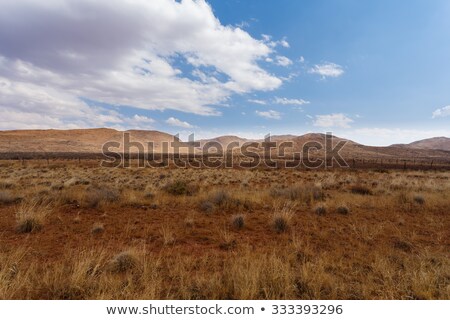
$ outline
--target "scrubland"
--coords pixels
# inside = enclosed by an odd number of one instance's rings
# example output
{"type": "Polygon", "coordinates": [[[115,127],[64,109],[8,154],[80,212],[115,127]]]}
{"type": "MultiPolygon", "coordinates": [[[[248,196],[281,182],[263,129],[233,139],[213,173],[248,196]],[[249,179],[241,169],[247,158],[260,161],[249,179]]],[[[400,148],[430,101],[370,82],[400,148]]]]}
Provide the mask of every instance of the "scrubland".
{"type": "Polygon", "coordinates": [[[2,161],[0,165],[0,299],[450,299],[450,171],[370,170],[275,170],[130,168],[126,169],[102,168],[95,162],[54,161],[50,163],[30,161],[24,165],[17,161],[2,161]]]}

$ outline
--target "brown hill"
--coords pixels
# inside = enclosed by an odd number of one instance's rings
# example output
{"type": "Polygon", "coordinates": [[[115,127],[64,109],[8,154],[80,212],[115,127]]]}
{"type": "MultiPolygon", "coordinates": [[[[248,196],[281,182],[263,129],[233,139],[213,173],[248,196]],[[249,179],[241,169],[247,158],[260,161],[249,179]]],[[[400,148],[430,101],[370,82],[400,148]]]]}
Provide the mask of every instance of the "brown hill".
{"type": "Polygon", "coordinates": [[[409,144],[404,144],[394,145],[391,147],[397,147],[408,148],[417,149],[438,150],[443,150],[450,151],[450,138],[444,137],[436,137],[434,138],[426,139],[413,142],[409,144]]]}
{"type": "MultiPolygon", "coordinates": [[[[144,151],[148,152],[148,142],[153,142],[153,152],[164,152],[163,143],[169,143],[180,140],[169,134],[157,131],[132,130],[126,131],[119,131],[112,129],[80,129],[78,130],[26,130],[0,131],[0,153],[36,152],[91,153],[100,153],[105,142],[118,142],[122,146],[118,149],[113,148],[109,151],[123,151],[123,139],[125,133],[129,134],[131,142],[140,142],[144,147],[144,151]]],[[[395,145],[388,147],[374,147],[362,145],[355,142],[337,137],[333,137],[333,146],[342,141],[346,141],[346,145],[341,151],[341,155],[347,158],[409,158],[434,158],[450,160],[450,150],[446,144],[450,139],[446,138],[435,138],[417,142],[411,145],[395,145]],[[438,147],[443,150],[431,150],[438,147]]],[[[272,136],[271,140],[280,144],[286,142],[292,142],[292,146],[283,146],[286,154],[302,151],[304,144],[310,142],[317,142],[325,146],[326,135],[318,133],[310,133],[300,136],[286,135],[272,136]]],[[[241,146],[245,143],[250,142],[262,143],[264,139],[254,140],[233,136],[223,136],[210,139],[200,140],[201,146],[208,142],[215,141],[226,147],[230,142],[239,142],[241,146]]],[[[186,153],[188,144],[181,142],[179,153],[186,153]]],[[[312,153],[319,156],[323,156],[323,150],[312,153]]],[[[136,152],[137,148],[131,148],[131,152],[136,152]]],[[[168,152],[173,152],[173,148],[169,147],[168,152]]],[[[260,144],[259,152],[263,151],[260,144]]]]}
{"type": "MultiPolygon", "coordinates": [[[[63,152],[98,153],[102,151],[102,146],[107,142],[118,142],[122,146],[118,151],[123,151],[123,145],[124,133],[128,133],[131,141],[137,142],[141,143],[146,151],[148,150],[148,141],[154,141],[153,151],[162,151],[162,141],[172,142],[176,138],[169,134],[157,131],[141,131],[137,130],[119,131],[112,129],[78,129],[76,130],[24,130],[0,131],[0,152],[63,152]]],[[[111,148],[110,151],[117,151],[118,149],[111,148]]],[[[132,151],[138,149],[132,148],[132,151]]]]}

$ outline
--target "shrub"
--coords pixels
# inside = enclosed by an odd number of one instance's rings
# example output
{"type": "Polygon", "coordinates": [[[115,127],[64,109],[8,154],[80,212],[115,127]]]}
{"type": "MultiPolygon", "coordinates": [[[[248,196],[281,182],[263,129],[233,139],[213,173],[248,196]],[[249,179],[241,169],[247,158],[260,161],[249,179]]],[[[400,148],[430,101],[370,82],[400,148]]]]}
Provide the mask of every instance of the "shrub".
{"type": "Polygon", "coordinates": [[[349,209],[346,205],[341,205],[336,208],[336,212],[339,214],[345,215],[349,214],[350,210],[349,209]]]}
{"type": "Polygon", "coordinates": [[[324,203],[320,203],[322,204],[319,204],[315,207],[314,212],[318,215],[325,215],[327,213],[327,209],[325,204],[324,203]]]}
{"type": "Polygon", "coordinates": [[[94,187],[87,189],[83,201],[83,206],[90,208],[94,208],[98,207],[102,203],[112,203],[118,200],[120,195],[118,191],[111,189],[108,187],[94,187]]]}
{"type": "Polygon", "coordinates": [[[414,202],[420,205],[424,205],[425,204],[425,200],[423,196],[421,195],[415,195],[413,198],[414,202]]]}
{"type": "Polygon", "coordinates": [[[21,199],[22,198],[12,195],[10,192],[6,191],[0,191],[0,204],[11,204],[19,202],[21,199]]]}
{"type": "Polygon", "coordinates": [[[109,266],[110,271],[116,273],[123,273],[129,271],[136,270],[139,265],[139,261],[134,252],[130,251],[124,251],[126,252],[122,252],[117,255],[110,261],[109,266]]]}
{"type": "Polygon", "coordinates": [[[212,202],[205,200],[200,202],[200,210],[206,213],[211,213],[214,209],[214,204],[212,202]]]}
{"type": "Polygon", "coordinates": [[[50,212],[49,206],[39,205],[37,201],[34,201],[29,203],[25,203],[20,206],[16,213],[16,228],[17,232],[22,233],[29,233],[40,230],[42,228],[43,222],[46,217],[50,212]]]}
{"type": "Polygon", "coordinates": [[[289,206],[285,204],[282,208],[280,208],[276,209],[273,215],[273,222],[272,220],[274,230],[278,233],[283,233],[287,231],[288,231],[293,216],[293,212],[292,207],[289,206]]]}
{"type": "Polygon", "coordinates": [[[362,195],[370,195],[372,193],[370,189],[368,187],[358,184],[356,185],[352,185],[350,189],[352,193],[362,195]]]}
{"type": "Polygon", "coordinates": [[[284,198],[291,201],[300,201],[305,202],[309,204],[312,201],[323,201],[325,198],[325,194],[320,186],[312,185],[308,185],[304,186],[292,186],[285,188],[271,188],[270,193],[271,197],[284,198]]]}
{"type": "Polygon", "coordinates": [[[240,230],[244,228],[245,224],[245,219],[244,215],[240,214],[232,217],[232,226],[237,229],[240,230]]]}
{"type": "Polygon", "coordinates": [[[92,228],[91,233],[95,235],[99,234],[104,232],[104,225],[100,223],[95,223],[92,228]]]}
{"type": "Polygon", "coordinates": [[[191,196],[192,195],[197,191],[196,187],[189,184],[186,181],[178,180],[177,181],[171,182],[167,184],[163,187],[163,190],[172,195],[180,196],[183,195],[191,196]]]}
{"type": "Polygon", "coordinates": [[[225,204],[230,198],[229,193],[223,190],[219,190],[213,195],[211,199],[214,204],[218,206],[221,206],[225,204]]]}

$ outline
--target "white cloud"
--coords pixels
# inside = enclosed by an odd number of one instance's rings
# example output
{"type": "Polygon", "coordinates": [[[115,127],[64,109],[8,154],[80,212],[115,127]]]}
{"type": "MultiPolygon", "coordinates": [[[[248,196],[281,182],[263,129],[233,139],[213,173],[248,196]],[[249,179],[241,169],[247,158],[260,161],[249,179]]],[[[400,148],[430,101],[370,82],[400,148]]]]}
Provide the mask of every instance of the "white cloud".
{"type": "Polygon", "coordinates": [[[281,66],[286,67],[290,65],[292,65],[293,62],[288,58],[284,56],[277,56],[276,59],[275,64],[281,66]]]}
{"type": "Polygon", "coordinates": [[[432,116],[433,120],[435,118],[446,117],[450,116],[450,105],[448,106],[444,106],[446,107],[440,108],[438,109],[433,112],[432,116]]]}
{"type": "Polygon", "coordinates": [[[255,99],[249,99],[248,102],[261,105],[267,105],[267,102],[263,100],[255,99]]]}
{"type": "Polygon", "coordinates": [[[305,104],[309,104],[311,102],[301,99],[294,99],[282,98],[276,97],[274,101],[276,104],[287,105],[295,105],[300,106],[305,104]]]}
{"type": "Polygon", "coordinates": [[[271,110],[267,110],[269,111],[256,111],[256,113],[258,116],[270,119],[277,119],[277,120],[281,119],[281,113],[277,111],[271,110]]]}
{"type": "Polygon", "coordinates": [[[11,116],[19,112],[31,118],[36,113],[46,115],[49,125],[98,126],[110,122],[101,120],[107,116],[116,123],[127,121],[120,113],[87,106],[79,97],[116,106],[130,106],[146,110],[159,110],[170,109],[204,115],[216,115],[220,113],[215,107],[225,102],[231,95],[254,91],[266,91],[276,89],[282,84],[282,80],[261,68],[258,63],[273,54],[274,50],[268,44],[253,38],[240,28],[222,25],[206,1],[144,0],[123,1],[115,0],[65,0],[35,1],[0,1],[0,90],[8,91],[7,96],[1,96],[0,107],[11,116]],[[198,80],[191,79],[174,66],[184,61],[198,70],[198,80]]]}
{"type": "Polygon", "coordinates": [[[286,39],[281,39],[283,40],[279,41],[280,45],[285,48],[290,48],[290,44],[288,43],[286,39]]]}
{"type": "Polygon", "coordinates": [[[304,63],[305,62],[305,58],[302,56],[300,56],[299,61],[300,63],[304,63]]]}
{"type": "Polygon", "coordinates": [[[336,127],[345,128],[349,128],[351,123],[354,121],[341,113],[338,114],[320,115],[316,115],[313,124],[314,126],[328,128],[336,127]]]}
{"type": "Polygon", "coordinates": [[[172,117],[171,117],[165,121],[168,124],[172,126],[180,127],[185,128],[193,128],[193,126],[187,122],[179,120],[179,119],[172,117]]]}
{"type": "Polygon", "coordinates": [[[261,36],[264,43],[266,43],[269,47],[274,48],[278,46],[280,46],[286,48],[290,48],[290,45],[285,36],[283,39],[276,41],[272,40],[272,36],[266,34],[262,34],[261,36]]]}
{"type": "Polygon", "coordinates": [[[324,78],[331,77],[335,78],[339,77],[344,74],[344,69],[340,65],[333,63],[326,63],[324,64],[316,65],[308,71],[310,72],[308,73],[317,74],[324,78]]]}

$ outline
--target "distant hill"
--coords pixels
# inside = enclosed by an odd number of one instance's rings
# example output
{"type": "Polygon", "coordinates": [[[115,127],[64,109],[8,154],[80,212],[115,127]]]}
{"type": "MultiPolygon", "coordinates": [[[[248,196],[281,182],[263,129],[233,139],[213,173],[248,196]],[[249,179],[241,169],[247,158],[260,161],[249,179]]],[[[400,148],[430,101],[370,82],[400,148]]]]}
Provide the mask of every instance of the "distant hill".
{"type": "Polygon", "coordinates": [[[398,147],[409,148],[418,149],[437,150],[441,150],[450,151],[450,138],[444,137],[434,137],[436,138],[432,138],[416,141],[409,144],[402,144],[392,145],[392,147],[398,147]]]}
{"type": "MultiPolygon", "coordinates": [[[[153,152],[173,152],[172,147],[167,150],[163,150],[163,142],[171,143],[180,139],[164,132],[139,130],[120,131],[112,129],[79,129],[77,130],[24,130],[0,131],[0,153],[15,153],[19,152],[38,153],[46,152],[51,153],[59,152],[70,153],[101,153],[103,145],[107,142],[120,142],[121,148],[117,149],[113,148],[109,150],[123,152],[123,142],[124,133],[129,133],[131,142],[139,142],[145,147],[144,152],[148,151],[148,142],[153,142],[153,152]]],[[[450,159],[450,138],[434,138],[420,141],[407,145],[395,145],[387,147],[375,147],[362,145],[347,139],[333,137],[333,146],[342,141],[346,142],[345,146],[341,151],[341,155],[347,158],[429,158],[450,159]]],[[[272,136],[271,140],[276,142],[280,145],[286,142],[292,142],[292,146],[283,145],[284,154],[301,151],[306,142],[317,142],[325,146],[326,135],[319,133],[310,133],[301,136],[289,135],[272,136]]],[[[222,136],[216,138],[200,140],[200,145],[204,146],[207,142],[218,142],[224,147],[232,142],[239,142],[241,146],[247,142],[254,142],[261,143],[264,139],[247,139],[235,136],[222,136]]],[[[180,141],[180,153],[186,153],[188,144],[180,141]]],[[[319,156],[323,155],[324,149],[312,153],[319,156]]],[[[136,148],[131,148],[131,152],[137,152],[136,148]]],[[[263,151],[260,144],[259,152],[263,151]]]]}
{"type": "MultiPolygon", "coordinates": [[[[123,146],[124,133],[130,134],[130,141],[140,142],[144,146],[144,150],[148,151],[148,141],[153,141],[153,150],[158,151],[162,151],[162,141],[172,142],[179,139],[169,134],[157,131],[147,131],[139,130],[119,131],[112,129],[100,129],[87,129],[65,130],[24,130],[0,131],[0,152],[47,152],[98,153],[102,151],[102,146],[107,142],[118,142],[123,146]]],[[[114,152],[118,149],[110,149],[114,152]]],[[[123,151],[123,147],[118,150],[123,151]]],[[[131,150],[137,150],[132,148],[131,150]]]]}

